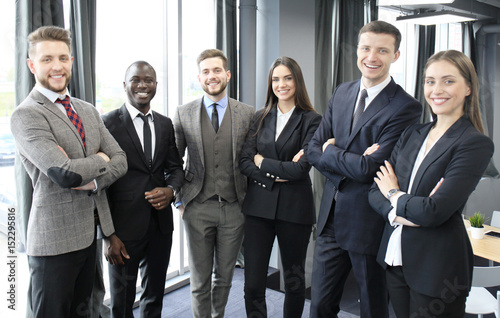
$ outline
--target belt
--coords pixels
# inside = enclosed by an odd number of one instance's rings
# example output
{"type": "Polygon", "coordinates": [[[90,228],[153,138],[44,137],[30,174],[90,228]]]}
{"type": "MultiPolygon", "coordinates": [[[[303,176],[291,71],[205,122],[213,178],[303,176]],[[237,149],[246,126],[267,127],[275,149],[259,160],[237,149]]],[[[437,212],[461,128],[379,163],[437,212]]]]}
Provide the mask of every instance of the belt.
{"type": "Polygon", "coordinates": [[[226,200],[222,197],[218,195],[215,195],[211,197],[207,200],[222,202],[229,202],[226,200]]]}

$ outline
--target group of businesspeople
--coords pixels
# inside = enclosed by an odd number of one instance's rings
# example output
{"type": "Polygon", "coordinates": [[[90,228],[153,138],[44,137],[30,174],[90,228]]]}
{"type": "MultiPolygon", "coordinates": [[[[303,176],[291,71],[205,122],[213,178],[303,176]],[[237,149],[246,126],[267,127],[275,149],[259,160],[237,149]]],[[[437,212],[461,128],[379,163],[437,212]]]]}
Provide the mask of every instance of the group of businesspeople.
{"type": "Polygon", "coordinates": [[[312,272],[310,317],[337,317],[346,279],[352,270],[359,287],[361,317],[385,318],[389,316],[389,298],[397,317],[463,317],[472,277],[473,254],[460,212],[480,179],[493,153],[493,142],[484,135],[479,108],[478,81],[472,62],[462,53],[453,50],[436,53],[426,62],[424,87],[425,97],[435,117],[431,123],[418,124],[423,106],[396,84],[389,74],[390,65],[398,59],[401,34],[393,25],[377,20],[362,27],[358,35],[357,63],[362,79],[337,86],[322,118],[311,105],[300,66],[291,57],[278,57],[270,67],[264,108],[259,111],[227,96],[226,87],[231,78],[223,52],[211,48],[198,56],[198,78],[205,96],[177,108],[173,121],[151,109],[150,103],[156,92],[157,79],[154,67],[142,60],[127,67],[124,84],[127,100],[123,106],[100,117],[94,106],[69,95],[68,88],[72,63],[69,31],[55,27],[42,27],[29,35],[28,65],[36,80],[36,86],[12,115],[12,129],[21,159],[35,187],[28,226],[27,249],[31,278],[31,306],[35,317],[90,317],[98,238],[103,238],[109,273],[112,317],[133,317],[137,275],[140,268],[142,292],[140,303],[141,317],[160,317],[173,232],[172,204],[179,210],[186,230],[189,253],[192,317],[223,317],[238,253],[243,243],[245,263],[245,306],[248,317],[266,317],[266,279],[273,242],[278,239],[285,289],[283,317],[302,317],[305,298],[305,269],[306,253],[316,215],[309,172],[313,166],[326,177],[319,213],[312,272]]]}

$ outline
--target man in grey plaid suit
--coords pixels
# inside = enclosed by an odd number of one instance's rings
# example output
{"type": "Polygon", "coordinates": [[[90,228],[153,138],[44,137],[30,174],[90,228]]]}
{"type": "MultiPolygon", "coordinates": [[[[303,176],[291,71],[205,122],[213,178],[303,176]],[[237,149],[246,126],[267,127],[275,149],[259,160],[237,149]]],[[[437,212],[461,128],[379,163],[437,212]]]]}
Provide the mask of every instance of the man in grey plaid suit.
{"type": "Polygon", "coordinates": [[[243,237],[244,216],[241,212],[241,206],[246,190],[246,178],[240,173],[239,160],[242,146],[254,114],[254,108],[228,97],[226,93],[226,87],[232,73],[227,69],[227,59],[220,50],[210,49],[202,52],[198,57],[199,81],[205,93],[204,97],[191,102],[178,108],[174,118],[174,126],[177,146],[181,157],[187,152],[184,183],[181,189],[177,204],[183,218],[188,240],[193,317],[223,317],[231,285],[237,256],[243,237]]]}
{"type": "Polygon", "coordinates": [[[33,187],[33,199],[27,231],[27,241],[26,246],[32,282],[32,304],[34,317],[73,317],[90,316],[89,304],[96,267],[96,237],[98,230],[105,236],[115,235],[108,204],[105,189],[126,172],[127,166],[125,154],[105,127],[95,107],[83,101],[69,96],[67,86],[70,80],[73,58],[71,54],[71,40],[69,31],[56,27],[40,27],[29,35],[28,67],[35,76],[36,85],[28,96],[16,109],[11,118],[11,127],[20,157],[32,181],[33,187]]]}

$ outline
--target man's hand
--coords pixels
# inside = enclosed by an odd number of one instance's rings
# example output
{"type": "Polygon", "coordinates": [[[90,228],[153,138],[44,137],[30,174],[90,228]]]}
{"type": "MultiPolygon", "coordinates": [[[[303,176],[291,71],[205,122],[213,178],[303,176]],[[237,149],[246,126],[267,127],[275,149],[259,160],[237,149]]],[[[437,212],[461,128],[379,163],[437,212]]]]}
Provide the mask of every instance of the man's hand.
{"type": "Polygon", "coordinates": [[[378,146],[380,145],[376,143],[371,146],[367,148],[363,154],[363,156],[371,155],[372,154],[378,150],[380,146],[378,146]]]}
{"type": "Polygon", "coordinates": [[[183,213],[184,215],[185,208],[183,204],[182,204],[177,207],[180,213],[181,218],[183,218],[183,213]]]}
{"type": "Polygon", "coordinates": [[[104,239],[104,246],[105,248],[104,253],[107,261],[112,265],[123,265],[124,263],[122,256],[127,259],[131,259],[127,252],[125,246],[121,240],[114,234],[109,237],[104,239]]]}
{"type": "Polygon", "coordinates": [[[329,139],[323,144],[322,149],[324,153],[328,145],[335,145],[335,138],[331,138],[329,139]]]}
{"type": "Polygon", "coordinates": [[[63,148],[61,146],[57,145],[57,146],[62,153],[68,158],[69,158],[67,154],[63,148]]]}
{"type": "Polygon", "coordinates": [[[95,154],[99,155],[103,160],[105,160],[107,163],[110,162],[110,159],[105,153],[101,152],[99,152],[95,154]]]}
{"type": "Polygon", "coordinates": [[[167,187],[158,187],[150,191],[146,192],[145,193],[145,199],[157,210],[161,210],[168,206],[172,200],[174,194],[172,189],[167,187]]]}
{"type": "Polygon", "coordinates": [[[89,183],[83,186],[77,187],[71,189],[78,190],[82,190],[89,191],[94,190],[96,189],[96,185],[94,181],[90,181],[89,183]]]}

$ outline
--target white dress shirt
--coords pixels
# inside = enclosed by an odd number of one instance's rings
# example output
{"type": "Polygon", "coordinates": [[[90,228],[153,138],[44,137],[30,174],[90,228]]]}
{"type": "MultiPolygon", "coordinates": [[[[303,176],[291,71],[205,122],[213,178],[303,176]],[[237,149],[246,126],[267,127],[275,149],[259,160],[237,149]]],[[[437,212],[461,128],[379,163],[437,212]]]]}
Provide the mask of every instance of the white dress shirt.
{"type": "Polygon", "coordinates": [[[286,113],[283,113],[277,105],[277,116],[276,127],[275,142],[279,137],[279,136],[289,120],[292,114],[296,107],[295,106],[286,113]]]}
{"type": "Polygon", "coordinates": [[[363,84],[361,80],[360,85],[360,89],[358,93],[357,102],[353,114],[358,106],[359,105],[361,92],[364,89],[368,90],[367,91],[367,96],[365,100],[365,110],[369,105],[384,88],[389,84],[391,80],[391,76],[387,76],[386,79],[379,84],[375,86],[368,88],[366,88],[363,84]]]}
{"type": "MultiPolygon", "coordinates": [[[[131,118],[144,151],[144,136],[143,132],[144,122],[138,115],[143,113],[136,108],[127,102],[125,104],[131,118]]],[[[149,124],[151,132],[152,150],[151,158],[154,158],[156,139],[154,125],[154,119],[153,114],[151,108],[145,115],[151,115],[147,118],[149,119],[149,124]]]]}
{"type": "MultiPolygon", "coordinates": [[[[393,231],[389,240],[387,249],[385,257],[385,261],[388,265],[393,266],[402,266],[402,251],[401,240],[403,225],[394,221],[397,215],[396,213],[397,207],[397,202],[400,197],[407,193],[400,191],[395,195],[390,198],[392,208],[388,216],[388,219],[391,225],[395,227],[395,230],[393,231]]],[[[429,136],[428,134],[427,136],[422,144],[414,164],[409,182],[408,193],[411,193],[412,187],[416,173],[417,173],[419,168],[425,157],[439,139],[438,139],[426,150],[427,141],[429,136]]]]}

